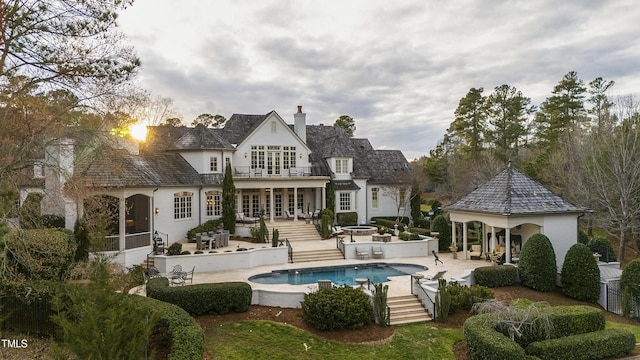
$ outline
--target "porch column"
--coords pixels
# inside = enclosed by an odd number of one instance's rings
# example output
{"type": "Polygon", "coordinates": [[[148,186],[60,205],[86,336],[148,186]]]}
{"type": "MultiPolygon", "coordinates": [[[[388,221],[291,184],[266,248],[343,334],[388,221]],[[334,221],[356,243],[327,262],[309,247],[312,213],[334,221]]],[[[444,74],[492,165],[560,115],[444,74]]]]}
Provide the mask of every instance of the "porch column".
{"type": "Polygon", "coordinates": [[[506,250],[505,248],[506,253],[505,260],[506,263],[511,263],[511,249],[510,232],[510,228],[505,228],[505,244],[506,250]]]}
{"type": "MultiPolygon", "coordinates": [[[[242,212],[242,189],[240,189],[237,191],[236,200],[236,213],[242,212]]],[[[246,216],[253,216],[253,214],[243,214],[246,216]]]]}
{"type": "Polygon", "coordinates": [[[454,221],[452,221],[452,240],[451,238],[452,244],[450,245],[455,246],[456,244],[456,236],[457,238],[456,229],[456,222],[454,221]]]}
{"type": "Polygon", "coordinates": [[[320,210],[324,209],[326,206],[326,188],[324,185],[321,189],[321,199],[320,210]]]}
{"type": "Polygon", "coordinates": [[[274,221],[274,189],[275,188],[271,187],[269,197],[270,195],[270,210],[269,208],[270,216],[270,222],[273,223],[274,221]]]}
{"type": "Polygon", "coordinates": [[[491,247],[490,251],[493,252],[496,250],[496,236],[495,227],[493,226],[491,226],[491,247]]]}
{"type": "Polygon", "coordinates": [[[125,242],[126,228],[126,198],[122,195],[119,199],[119,251],[124,251],[126,248],[125,242]]]}
{"type": "Polygon", "coordinates": [[[468,227],[467,222],[464,222],[463,225],[463,249],[464,259],[467,260],[468,258],[467,254],[468,252],[467,248],[468,232],[468,227]]]}
{"type": "MultiPolygon", "coordinates": [[[[294,218],[293,221],[296,222],[298,221],[298,214],[297,201],[298,197],[297,192],[297,187],[294,187],[294,215],[293,213],[294,218]]],[[[290,203],[289,206],[290,208],[290,203]]]]}

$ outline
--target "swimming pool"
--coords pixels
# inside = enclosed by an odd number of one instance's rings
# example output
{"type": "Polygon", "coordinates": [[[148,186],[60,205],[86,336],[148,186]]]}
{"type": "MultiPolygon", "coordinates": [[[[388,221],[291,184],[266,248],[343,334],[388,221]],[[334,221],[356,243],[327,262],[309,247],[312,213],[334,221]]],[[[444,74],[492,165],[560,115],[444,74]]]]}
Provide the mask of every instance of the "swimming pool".
{"type": "Polygon", "coordinates": [[[281,284],[300,285],[317,283],[318,280],[331,280],[334,284],[341,285],[356,285],[355,278],[367,278],[373,283],[380,283],[388,281],[388,277],[408,275],[421,271],[425,271],[429,268],[420,265],[396,263],[368,263],[366,264],[349,265],[282,270],[273,271],[269,273],[260,274],[249,277],[249,281],[264,284],[281,284]]]}

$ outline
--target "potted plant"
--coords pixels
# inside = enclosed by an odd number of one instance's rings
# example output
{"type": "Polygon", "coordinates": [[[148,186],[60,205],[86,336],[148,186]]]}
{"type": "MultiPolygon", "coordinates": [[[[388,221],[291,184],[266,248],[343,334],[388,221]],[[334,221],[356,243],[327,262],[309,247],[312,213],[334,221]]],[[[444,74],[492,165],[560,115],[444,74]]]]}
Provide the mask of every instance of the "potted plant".
{"type": "Polygon", "coordinates": [[[378,229],[378,233],[381,235],[385,234],[386,230],[384,226],[382,226],[378,229]]]}

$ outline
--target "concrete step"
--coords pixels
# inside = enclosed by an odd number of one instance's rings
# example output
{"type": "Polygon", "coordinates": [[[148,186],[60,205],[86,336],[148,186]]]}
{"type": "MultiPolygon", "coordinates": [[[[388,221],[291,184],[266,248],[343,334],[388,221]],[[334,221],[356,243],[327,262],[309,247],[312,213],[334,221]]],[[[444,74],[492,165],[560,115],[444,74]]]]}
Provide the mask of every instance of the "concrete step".
{"type": "Polygon", "coordinates": [[[390,324],[394,325],[411,323],[432,321],[432,317],[430,315],[423,307],[418,298],[414,295],[404,295],[402,296],[388,297],[387,304],[390,309],[390,324]]]}
{"type": "Polygon", "coordinates": [[[321,239],[318,232],[313,224],[307,224],[303,221],[278,221],[278,222],[266,225],[270,233],[272,233],[273,229],[278,229],[280,239],[287,239],[292,242],[298,241],[319,240],[321,239]]]}
{"type": "Polygon", "coordinates": [[[297,263],[300,262],[318,261],[337,260],[343,260],[344,258],[340,250],[336,249],[327,249],[323,250],[293,251],[293,262],[297,263]]]}

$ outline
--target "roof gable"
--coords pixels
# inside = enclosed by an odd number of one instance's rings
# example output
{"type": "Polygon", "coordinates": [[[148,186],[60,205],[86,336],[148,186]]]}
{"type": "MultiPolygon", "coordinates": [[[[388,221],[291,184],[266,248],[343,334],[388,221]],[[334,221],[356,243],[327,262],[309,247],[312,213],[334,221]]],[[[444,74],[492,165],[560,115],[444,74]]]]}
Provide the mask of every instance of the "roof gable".
{"type": "Polygon", "coordinates": [[[215,149],[234,150],[233,146],[219,135],[217,129],[210,129],[199,123],[195,128],[190,129],[181,136],[169,149],[172,150],[211,150],[215,149]]]}
{"type": "Polygon", "coordinates": [[[470,193],[447,207],[447,210],[454,210],[505,215],[514,215],[556,213],[581,212],[585,210],[566,201],[537,182],[531,179],[514,168],[509,164],[507,168],[488,181],[478,187],[470,193]]]}

